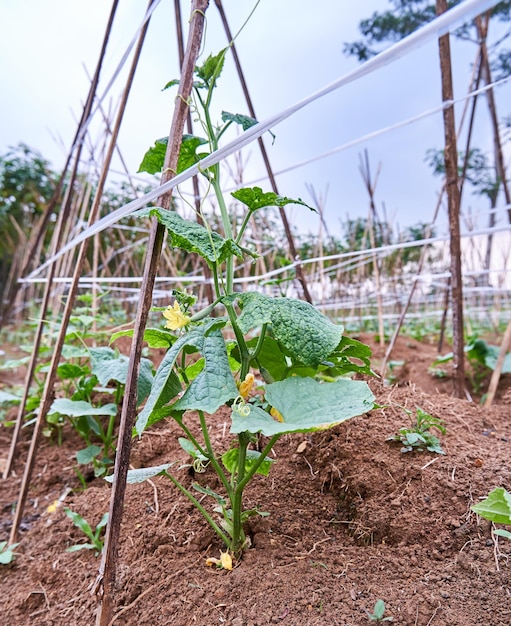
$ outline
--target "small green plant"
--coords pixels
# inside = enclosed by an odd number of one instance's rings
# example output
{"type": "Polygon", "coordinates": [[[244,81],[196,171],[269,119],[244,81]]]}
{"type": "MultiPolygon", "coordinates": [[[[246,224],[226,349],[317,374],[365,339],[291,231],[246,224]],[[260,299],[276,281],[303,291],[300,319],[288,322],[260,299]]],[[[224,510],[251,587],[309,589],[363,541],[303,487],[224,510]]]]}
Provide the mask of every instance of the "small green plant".
{"type": "Polygon", "coordinates": [[[385,603],[382,599],[378,599],[375,604],[373,609],[373,613],[369,613],[369,611],[366,611],[370,620],[378,623],[385,622],[392,622],[394,618],[389,616],[384,618],[385,608],[385,603]]]}
{"type": "Polygon", "coordinates": [[[0,544],[0,565],[6,565],[10,564],[14,561],[16,556],[15,549],[20,544],[16,543],[9,545],[7,541],[2,541],[0,544]]]}
{"type": "MultiPolygon", "coordinates": [[[[488,495],[486,499],[477,504],[472,506],[471,510],[483,518],[496,523],[511,525],[511,494],[501,486],[491,491],[488,495]]],[[[511,532],[503,529],[497,529],[492,532],[496,535],[511,539],[511,532]]]]}
{"type": "MultiPolygon", "coordinates": [[[[470,367],[467,373],[473,390],[477,395],[483,391],[483,385],[491,371],[495,369],[499,355],[500,349],[498,346],[490,345],[476,335],[472,335],[465,346],[464,350],[468,360],[470,367]]],[[[511,352],[508,352],[505,357],[502,370],[502,374],[511,373],[511,352]]],[[[433,367],[450,361],[454,358],[452,352],[435,360],[433,367]]]]}
{"type": "Polygon", "coordinates": [[[96,551],[95,556],[98,556],[103,551],[103,538],[101,537],[103,529],[106,527],[108,520],[108,513],[105,513],[96,527],[94,531],[89,523],[79,514],[66,507],[64,509],[67,516],[72,520],[73,524],[83,532],[90,541],[90,543],[86,543],[74,545],[66,549],[67,552],[73,552],[84,549],[92,550],[96,551]]]}
{"type": "MultiPolygon", "coordinates": [[[[445,454],[440,444],[438,437],[431,433],[429,429],[434,428],[442,434],[446,433],[445,427],[440,419],[432,416],[421,409],[418,406],[416,410],[415,421],[410,428],[400,428],[397,434],[387,438],[387,441],[395,442],[399,442],[403,445],[401,452],[410,452],[414,450],[423,451],[428,451],[440,454],[445,454]]],[[[412,412],[402,407],[405,412],[412,417],[412,412]]]]}
{"type": "Polygon", "coordinates": [[[447,371],[447,370],[438,367],[434,367],[432,366],[428,368],[428,372],[433,378],[442,379],[446,379],[449,375],[447,371]]]}
{"type": "MultiPolygon", "coordinates": [[[[197,298],[174,290],[172,303],[162,311],[166,328],[145,329],[144,339],[150,347],[165,346],[167,351],[152,381],[150,393],[136,421],[135,434],[141,435],[151,425],[165,418],[172,418],[182,431],[181,446],[191,457],[194,470],[215,472],[219,491],[195,482],[189,488],[176,477],[175,463],[128,471],[128,483],[139,482],[160,474],[165,475],[198,509],[234,558],[238,558],[247,544],[245,525],[250,516],[267,515],[256,507],[243,508],[243,491],[256,475],[267,476],[274,461],[269,454],[283,434],[324,430],[373,408],[374,397],[365,381],[349,378],[354,372],[371,375],[369,347],[345,336],[343,327],[334,323],[310,304],[292,298],[271,296],[257,291],[238,292],[234,287],[235,260],[250,262],[258,256],[246,241],[255,213],[270,206],[283,207],[291,203],[307,207],[304,202],[264,191],[258,187],[239,189],[225,198],[221,184],[221,167],[217,164],[200,170],[216,199],[219,215],[210,217],[201,212],[202,225],[194,219],[185,219],[173,210],[151,207],[138,212],[138,218],[155,218],[166,228],[169,247],[200,255],[211,271],[215,301],[198,312],[192,311],[197,298]],[[223,450],[213,446],[208,417],[222,407],[230,411],[232,440],[223,450]],[[243,215],[239,221],[227,209],[235,200],[243,215]]],[[[197,67],[192,110],[206,137],[187,135],[183,138],[177,168],[178,173],[201,161],[219,147],[220,138],[236,123],[246,130],[257,121],[243,115],[222,111],[220,123],[211,120],[211,98],[225,61],[226,48],[197,67]]],[[[139,170],[155,174],[163,169],[167,139],[157,141],[144,157],[139,170]]],[[[227,569],[228,560],[224,551],[220,565],[227,569]]]]}

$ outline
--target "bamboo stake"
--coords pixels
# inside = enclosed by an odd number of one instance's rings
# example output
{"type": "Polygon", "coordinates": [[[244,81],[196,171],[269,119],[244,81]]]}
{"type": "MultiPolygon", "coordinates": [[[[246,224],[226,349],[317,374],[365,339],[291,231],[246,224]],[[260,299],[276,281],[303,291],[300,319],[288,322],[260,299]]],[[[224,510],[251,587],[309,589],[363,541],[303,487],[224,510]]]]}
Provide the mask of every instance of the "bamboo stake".
{"type": "Polygon", "coordinates": [[[489,408],[493,402],[496,394],[504,363],[504,361],[511,345],[511,319],[508,324],[504,335],[496,365],[491,377],[488,391],[484,405],[485,408],[489,408]]]}
{"type": "MultiPolygon", "coordinates": [[[[80,247],[73,276],[72,282],[70,286],[58,336],[55,343],[49,370],[47,375],[37,418],[35,424],[19,495],[9,543],[15,543],[18,529],[23,513],[36,456],[41,432],[44,421],[53,400],[56,374],[78,286],[79,280],[83,267],[89,240],[85,240],[80,247]]],[[[131,68],[128,76],[108,153],[89,218],[89,224],[93,223],[96,219],[105,182],[111,158],[117,138],[128,97],[149,22],[149,19],[145,24],[140,33],[131,68]]],[[[54,270],[55,264],[51,264],[49,271],[50,276],[54,270]]],[[[52,286],[49,278],[47,287],[52,286]]]]}
{"type": "MultiPolygon", "coordinates": [[[[132,431],[136,416],[137,400],[137,380],[142,348],[144,330],[152,303],[152,294],[165,232],[165,228],[153,218],[137,315],[131,349],[129,365],[119,431],[113,483],[110,503],[109,522],[107,526],[103,555],[98,578],[95,585],[95,592],[102,591],[96,622],[96,626],[109,626],[112,616],[118,546],[131,447],[132,431]]],[[[173,116],[162,177],[162,183],[171,179],[176,168],[188,107],[188,100],[191,93],[194,69],[201,45],[205,19],[205,13],[210,0],[193,0],[187,49],[184,58],[178,95],[173,116]]],[[[159,205],[168,209],[171,202],[171,194],[169,193],[157,200],[159,205]]]]}
{"type": "MultiPolygon", "coordinates": [[[[454,394],[459,398],[463,398],[465,394],[464,366],[463,311],[463,297],[459,216],[460,212],[460,199],[458,183],[457,158],[457,145],[454,112],[453,105],[443,110],[445,142],[445,151],[446,187],[448,202],[450,242],[453,339],[454,394]]],[[[450,41],[449,34],[441,36],[438,41],[442,84],[442,97],[444,101],[454,100],[453,92],[450,41]]],[[[436,11],[438,16],[447,10],[447,0],[436,0],[436,11]]]]}

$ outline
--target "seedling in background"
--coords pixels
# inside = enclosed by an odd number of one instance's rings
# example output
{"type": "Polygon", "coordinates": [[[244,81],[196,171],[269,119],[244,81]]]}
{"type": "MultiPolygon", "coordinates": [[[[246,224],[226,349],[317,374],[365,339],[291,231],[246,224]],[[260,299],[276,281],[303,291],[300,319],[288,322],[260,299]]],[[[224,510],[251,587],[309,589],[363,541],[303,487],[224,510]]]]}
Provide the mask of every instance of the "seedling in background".
{"type": "Polygon", "coordinates": [[[11,564],[14,560],[16,556],[15,549],[20,544],[16,543],[9,545],[7,541],[2,541],[0,544],[0,565],[6,565],[11,564]]]}
{"type": "MultiPolygon", "coordinates": [[[[410,428],[401,428],[396,435],[387,438],[387,441],[395,442],[399,442],[403,445],[401,452],[410,452],[414,450],[423,451],[428,451],[440,454],[446,454],[441,447],[440,441],[437,436],[430,432],[431,427],[437,429],[441,434],[445,434],[446,430],[442,421],[438,418],[434,417],[417,407],[416,411],[415,422],[410,428]]],[[[412,412],[402,407],[405,412],[412,417],[412,412]]]]}
{"type": "MultiPolygon", "coordinates": [[[[486,499],[479,503],[471,507],[471,510],[483,518],[495,523],[511,525],[511,494],[502,487],[498,487],[489,493],[486,499]]],[[[511,532],[503,529],[498,529],[493,531],[493,535],[501,536],[511,540],[511,532]]]]}
{"type": "MultiPolygon", "coordinates": [[[[207,216],[201,213],[204,225],[184,218],[174,212],[153,206],[137,213],[140,218],[155,217],[167,230],[167,241],[171,247],[198,254],[211,270],[216,300],[199,312],[193,312],[194,301],[179,292],[163,313],[166,329],[174,333],[152,383],[151,391],[136,421],[135,432],[139,435],[158,420],[171,417],[184,432],[180,444],[191,457],[195,469],[213,471],[221,484],[218,492],[197,482],[189,489],[176,478],[173,464],[128,471],[128,482],[140,482],[162,473],[192,502],[236,559],[247,545],[245,524],[252,515],[267,515],[255,508],[243,509],[243,491],[255,475],[267,476],[274,460],[269,456],[279,437],[288,433],[324,430],[373,408],[374,397],[365,381],[346,378],[353,373],[372,374],[369,360],[371,353],[367,346],[343,336],[343,327],[334,323],[308,303],[285,297],[274,298],[255,291],[234,292],[234,258],[247,262],[258,256],[242,243],[255,213],[270,206],[283,207],[289,204],[307,205],[299,199],[295,200],[256,187],[237,190],[228,198],[223,195],[220,178],[221,168],[216,165],[200,170],[216,197],[223,232],[214,232],[207,216]],[[207,415],[216,413],[223,405],[231,409],[233,448],[214,450],[207,415]],[[233,226],[233,217],[227,209],[234,198],[245,211],[240,223],[233,226]],[[262,450],[256,448],[260,435],[266,437],[262,450]],[[198,420],[198,428],[186,421],[198,420]],[[204,496],[214,501],[211,508],[204,496]],[[254,379],[260,382],[254,390],[254,379]]],[[[187,135],[183,138],[177,169],[178,173],[201,160],[219,147],[219,140],[233,124],[248,129],[256,121],[243,115],[222,112],[222,122],[216,126],[211,119],[211,99],[227,53],[227,48],[197,68],[192,112],[199,119],[206,138],[187,135]]],[[[144,157],[140,170],[155,174],[162,170],[167,140],[158,140],[144,157]]],[[[150,344],[165,332],[160,329],[146,329],[144,339],[150,344]]]]}
{"type": "Polygon", "coordinates": [[[394,617],[384,617],[385,609],[385,603],[382,599],[378,599],[375,604],[373,610],[372,614],[366,611],[370,620],[371,621],[379,623],[386,622],[392,622],[394,617]]]}
{"type": "Polygon", "coordinates": [[[96,527],[94,531],[89,523],[79,514],[66,507],[64,509],[67,516],[72,520],[73,524],[83,532],[89,540],[90,543],[79,544],[71,546],[65,550],[68,552],[73,552],[84,549],[92,550],[96,551],[95,556],[98,556],[103,551],[103,538],[101,537],[103,529],[106,527],[108,520],[108,513],[105,513],[96,527]]]}

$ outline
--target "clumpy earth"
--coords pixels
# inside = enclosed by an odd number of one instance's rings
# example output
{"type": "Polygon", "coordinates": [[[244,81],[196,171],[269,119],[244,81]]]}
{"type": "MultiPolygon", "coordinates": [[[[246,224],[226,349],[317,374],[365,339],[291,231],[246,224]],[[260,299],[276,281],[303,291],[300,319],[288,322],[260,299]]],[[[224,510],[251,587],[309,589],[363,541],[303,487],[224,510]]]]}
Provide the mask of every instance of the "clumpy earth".
{"type": "MultiPolygon", "coordinates": [[[[485,410],[476,402],[451,398],[451,381],[432,378],[427,371],[436,355],[435,347],[400,337],[394,356],[391,386],[376,378],[367,380],[381,407],[320,434],[284,436],[274,448],[274,463],[268,479],[258,475],[246,491],[246,506],[269,512],[269,517],[253,519],[248,529],[252,545],[231,572],[206,566],[207,557],[219,557],[221,546],[191,505],[163,476],[127,489],[119,556],[113,625],[252,626],[279,624],[286,626],[356,626],[372,623],[369,616],[378,598],[385,601],[385,616],[402,626],[503,626],[511,624],[511,542],[493,535],[490,523],[477,517],[469,508],[498,486],[511,490],[510,446],[511,436],[511,380],[504,376],[493,408],[485,410]],[[423,452],[402,453],[398,444],[385,441],[411,421],[404,409],[414,412],[417,407],[444,421],[448,433],[439,436],[445,455],[423,452]]],[[[43,439],[35,467],[15,561],[9,566],[0,566],[0,616],[6,626],[81,626],[94,624],[97,600],[92,592],[100,560],[92,551],[65,552],[67,548],[86,539],[62,511],[67,505],[95,526],[109,507],[110,485],[94,478],[83,492],[73,472],[75,452],[84,445],[69,429],[61,446],[43,439]],[[54,510],[47,507],[61,497],[63,502],[54,510]]],[[[150,466],[176,460],[186,463],[186,455],[177,443],[178,429],[172,422],[160,422],[133,444],[132,466],[150,466]]],[[[0,541],[7,539],[28,445],[29,430],[25,428],[15,471],[2,485],[0,493],[0,541]]],[[[223,450],[231,443],[227,412],[210,417],[214,442],[223,450]]],[[[210,470],[194,476],[185,468],[178,473],[187,486],[194,480],[216,488],[216,481],[210,470]]],[[[12,431],[2,426],[0,433],[0,459],[6,457],[12,431]]],[[[385,350],[375,346],[375,367],[385,350]]]]}

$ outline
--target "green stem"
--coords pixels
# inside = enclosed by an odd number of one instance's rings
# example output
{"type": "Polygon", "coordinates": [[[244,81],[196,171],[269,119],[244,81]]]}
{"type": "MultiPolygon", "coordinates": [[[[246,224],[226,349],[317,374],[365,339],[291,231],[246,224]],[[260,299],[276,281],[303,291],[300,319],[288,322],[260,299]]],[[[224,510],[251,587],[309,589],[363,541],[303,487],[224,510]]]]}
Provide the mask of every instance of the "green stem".
{"type": "Polygon", "coordinates": [[[272,437],[268,443],[261,452],[257,460],[251,465],[249,470],[245,474],[243,478],[236,486],[236,491],[242,492],[245,487],[255,474],[260,466],[264,461],[268,455],[275,444],[281,436],[281,434],[277,434],[272,436],[272,437]]]}
{"type": "Polygon", "coordinates": [[[192,503],[200,512],[215,532],[221,539],[229,549],[232,549],[232,541],[222,530],[207,511],[192,493],[185,488],[182,484],[169,473],[165,470],[165,474],[171,481],[192,503]]]}
{"type": "Polygon", "coordinates": [[[198,412],[202,431],[206,447],[207,453],[205,454],[209,459],[216,473],[220,479],[227,493],[229,500],[232,501],[233,493],[233,489],[214,452],[209,435],[209,433],[203,411],[199,410],[198,412]]]}
{"type": "Polygon", "coordinates": [[[253,211],[249,210],[245,215],[245,216],[241,225],[239,231],[235,240],[235,243],[239,245],[245,231],[248,225],[251,215],[252,217],[253,211]]]}
{"type": "Polygon", "coordinates": [[[239,445],[238,456],[238,465],[236,473],[234,477],[235,483],[233,496],[231,501],[232,511],[232,550],[236,553],[243,549],[244,533],[242,526],[242,501],[243,489],[239,489],[240,484],[243,480],[245,476],[246,455],[247,449],[250,440],[247,432],[238,434],[239,445]]]}
{"type": "Polygon", "coordinates": [[[263,324],[261,330],[260,336],[259,336],[257,344],[252,353],[250,353],[250,360],[257,359],[259,353],[263,345],[267,328],[267,324],[263,324]]]}

